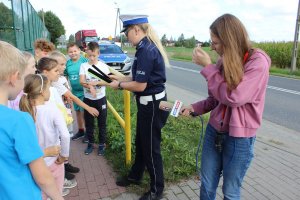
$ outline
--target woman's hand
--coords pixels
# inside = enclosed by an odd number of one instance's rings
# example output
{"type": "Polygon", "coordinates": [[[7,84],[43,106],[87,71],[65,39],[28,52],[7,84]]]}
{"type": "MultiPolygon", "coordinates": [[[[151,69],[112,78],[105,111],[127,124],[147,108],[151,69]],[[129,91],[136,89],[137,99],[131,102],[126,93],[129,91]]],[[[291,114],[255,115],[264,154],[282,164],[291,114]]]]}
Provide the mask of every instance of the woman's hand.
{"type": "Polygon", "coordinates": [[[59,154],[61,150],[61,146],[57,145],[55,146],[51,146],[44,149],[44,157],[53,157],[59,155],[59,154]]]}
{"type": "Polygon", "coordinates": [[[99,113],[97,109],[93,107],[89,107],[87,110],[92,116],[96,117],[100,114],[99,113]]]}
{"type": "Polygon", "coordinates": [[[118,89],[119,81],[115,80],[113,80],[110,84],[109,82],[109,86],[113,88],[114,89],[118,89]]]}
{"type": "Polygon", "coordinates": [[[196,64],[200,65],[204,67],[212,63],[209,55],[200,47],[196,47],[193,51],[193,56],[192,61],[196,64]]]}
{"type": "Polygon", "coordinates": [[[183,108],[181,110],[180,115],[186,116],[190,116],[190,114],[194,112],[194,110],[192,106],[193,105],[188,105],[190,106],[183,106],[183,108]]]}
{"type": "Polygon", "coordinates": [[[116,75],[107,75],[113,80],[117,80],[118,81],[120,77],[116,75]]]}

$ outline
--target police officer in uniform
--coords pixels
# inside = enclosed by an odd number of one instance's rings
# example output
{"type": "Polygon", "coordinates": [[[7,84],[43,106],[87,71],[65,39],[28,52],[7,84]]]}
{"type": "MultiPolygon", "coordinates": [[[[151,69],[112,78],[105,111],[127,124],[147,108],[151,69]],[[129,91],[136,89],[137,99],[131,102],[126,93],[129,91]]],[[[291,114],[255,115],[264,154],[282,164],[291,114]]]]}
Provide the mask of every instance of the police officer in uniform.
{"type": "Polygon", "coordinates": [[[150,190],[141,197],[140,200],[157,200],[162,198],[163,194],[164,184],[163,165],[160,147],[161,139],[161,130],[165,124],[168,117],[168,113],[159,109],[159,102],[167,100],[165,89],[166,75],[165,70],[165,66],[169,64],[167,56],[158,37],[148,22],[147,16],[143,15],[121,15],[120,18],[123,23],[123,31],[128,39],[136,48],[136,52],[132,69],[132,77],[126,77],[118,78],[115,76],[110,76],[115,80],[109,85],[113,88],[124,89],[134,92],[136,99],[138,111],[137,112],[136,137],[135,145],[136,151],[135,161],[128,175],[117,180],[116,184],[120,186],[127,186],[131,184],[139,184],[143,176],[146,167],[149,173],[151,181],[150,186],[150,190]]]}

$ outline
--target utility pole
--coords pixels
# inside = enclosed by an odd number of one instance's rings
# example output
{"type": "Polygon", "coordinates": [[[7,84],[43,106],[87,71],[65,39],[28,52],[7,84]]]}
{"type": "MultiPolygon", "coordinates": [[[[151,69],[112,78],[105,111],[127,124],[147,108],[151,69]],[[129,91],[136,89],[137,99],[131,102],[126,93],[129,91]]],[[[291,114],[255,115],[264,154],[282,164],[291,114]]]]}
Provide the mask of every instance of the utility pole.
{"type": "Polygon", "coordinates": [[[292,55],[291,70],[292,72],[296,71],[296,65],[298,49],[298,41],[299,31],[300,15],[299,17],[300,13],[300,0],[298,2],[298,7],[296,23],[295,33],[294,38],[294,42],[292,55]]]}
{"type": "Polygon", "coordinates": [[[117,25],[118,19],[120,15],[120,9],[117,4],[118,3],[114,2],[117,7],[116,9],[117,9],[116,21],[115,28],[114,39],[116,42],[116,35],[117,25]]]}
{"type": "Polygon", "coordinates": [[[43,24],[45,25],[44,12],[42,7],[42,16],[43,24]]]}

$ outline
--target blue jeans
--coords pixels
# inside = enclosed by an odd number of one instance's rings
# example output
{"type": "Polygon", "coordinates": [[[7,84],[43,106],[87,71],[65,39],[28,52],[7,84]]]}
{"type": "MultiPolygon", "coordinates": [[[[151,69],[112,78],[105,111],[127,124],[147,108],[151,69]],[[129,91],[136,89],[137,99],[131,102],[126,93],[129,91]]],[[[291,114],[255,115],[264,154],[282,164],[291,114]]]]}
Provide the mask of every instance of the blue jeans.
{"type": "Polygon", "coordinates": [[[222,189],[224,196],[224,200],[240,200],[240,190],[242,182],[247,170],[249,167],[254,154],[253,153],[255,138],[256,137],[246,138],[231,137],[225,132],[223,140],[223,151],[220,153],[215,147],[215,137],[218,131],[208,123],[206,130],[206,133],[204,139],[202,154],[201,165],[201,179],[200,196],[200,200],[214,200],[216,197],[216,192],[221,175],[223,175],[223,185],[222,189]]]}

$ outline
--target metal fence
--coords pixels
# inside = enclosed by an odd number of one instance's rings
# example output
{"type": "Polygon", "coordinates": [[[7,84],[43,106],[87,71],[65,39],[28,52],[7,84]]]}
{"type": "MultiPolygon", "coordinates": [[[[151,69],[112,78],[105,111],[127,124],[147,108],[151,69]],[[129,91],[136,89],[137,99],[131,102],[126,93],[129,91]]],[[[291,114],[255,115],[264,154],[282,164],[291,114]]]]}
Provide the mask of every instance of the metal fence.
{"type": "Polygon", "coordinates": [[[33,51],[33,44],[36,39],[41,38],[50,39],[50,34],[42,21],[28,0],[0,0],[0,40],[6,41],[12,44],[21,50],[28,51],[33,51]]]}

